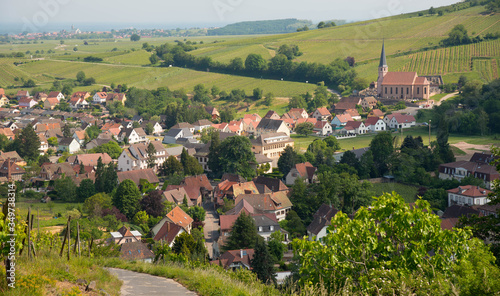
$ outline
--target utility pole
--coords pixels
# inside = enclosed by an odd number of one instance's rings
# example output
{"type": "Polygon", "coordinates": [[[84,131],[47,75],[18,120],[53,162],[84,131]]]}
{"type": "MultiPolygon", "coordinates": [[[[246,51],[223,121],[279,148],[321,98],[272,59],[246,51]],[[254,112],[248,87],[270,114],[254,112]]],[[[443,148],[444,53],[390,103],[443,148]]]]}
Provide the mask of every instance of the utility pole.
{"type": "Polygon", "coordinates": [[[429,149],[431,145],[431,120],[429,120],[429,125],[428,123],[429,131],[429,149]]]}

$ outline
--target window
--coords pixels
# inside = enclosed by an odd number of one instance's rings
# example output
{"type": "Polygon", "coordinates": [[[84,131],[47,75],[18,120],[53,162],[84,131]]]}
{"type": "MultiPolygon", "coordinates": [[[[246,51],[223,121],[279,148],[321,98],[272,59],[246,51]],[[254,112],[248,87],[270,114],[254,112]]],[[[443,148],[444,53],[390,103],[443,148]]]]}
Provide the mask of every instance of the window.
{"type": "Polygon", "coordinates": [[[274,226],[270,226],[270,231],[274,231],[274,226]]]}
{"type": "Polygon", "coordinates": [[[396,86],[395,90],[395,94],[398,94],[398,88],[396,86]]]}
{"type": "Polygon", "coordinates": [[[417,94],[419,94],[419,88],[417,86],[417,94]]]}
{"type": "Polygon", "coordinates": [[[406,92],[407,96],[409,93],[409,88],[407,87],[406,92]]]}
{"type": "Polygon", "coordinates": [[[385,94],[387,94],[387,87],[385,87],[385,94]]]}
{"type": "Polygon", "coordinates": [[[261,232],[263,231],[263,228],[260,226],[259,225],[258,231],[261,232]]]}
{"type": "Polygon", "coordinates": [[[424,86],[424,94],[427,94],[426,89],[424,86]]]}
{"type": "Polygon", "coordinates": [[[390,94],[394,93],[392,91],[392,86],[390,89],[390,94]]]}

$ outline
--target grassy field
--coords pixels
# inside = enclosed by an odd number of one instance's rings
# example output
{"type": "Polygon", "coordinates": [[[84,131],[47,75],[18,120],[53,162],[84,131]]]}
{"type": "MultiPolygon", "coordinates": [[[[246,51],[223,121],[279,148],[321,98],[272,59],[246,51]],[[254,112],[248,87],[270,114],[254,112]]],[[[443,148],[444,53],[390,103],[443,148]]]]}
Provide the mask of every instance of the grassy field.
{"type": "Polygon", "coordinates": [[[28,208],[31,207],[31,212],[35,217],[34,224],[34,228],[38,226],[38,214],[39,216],[39,223],[41,229],[48,228],[45,230],[53,230],[57,229],[57,227],[66,225],[67,219],[65,215],[69,210],[75,209],[82,206],[82,204],[76,203],[69,203],[56,201],[48,203],[42,203],[37,200],[31,200],[20,198],[16,204],[17,210],[18,208],[22,217],[26,218],[28,212],[28,208]],[[62,217],[56,218],[59,213],[63,216],[62,217]]]}
{"type": "MultiPolygon", "coordinates": [[[[500,146],[500,135],[488,135],[482,136],[462,135],[450,134],[448,142],[451,144],[455,144],[461,142],[478,145],[491,145],[500,146]]],[[[352,138],[342,139],[338,140],[343,151],[368,147],[371,141],[377,134],[370,133],[352,138]]],[[[422,137],[424,145],[428,145],[429,140],[428,127],[423,126],[408,129],[404,129],[402,137],[400,132],[392,132],[392,136],[395,137],[395,142],[398,146],[402,144],[402,139],[408,135],[411,135],[415,137],[422,137]]],[[[312,136],[304,137],[300,135],[292,134],[291,136],[295,141],[295,146],[304,151],[307,149],[308,145],[319,137],[312,136]]],[[[431,129],[431,141],[436,141],[436,131],[431,129]]],[[[459,150],[457,155],[461,155],[459,150]]]]}
{"type": "MultiPolygon", "coordinates": [[[[249,94],[258,87],[266,93],[271,92],[277,96],[290,97],[315,90],[315,84],[310,84],[277,80],[263,79],[198,71],[174,67],[170,68],[148,67],[137,65],[126,64],[88,63],[76,61],[60,60],[50,60],[30,61],[18,66],[13,65],[13,59],[0,59],[0,68],[8,75],[3,75],[0,79],[0,85],[10,85],[15,84],[14,77],[32,78],[40,85],[48,88],[55,78],[70,78],[74,79],[79,71],[84,71],[87,77],[95,77],[97,85],[88,87],[89,90],[98,89],[100,85],[121,84],[125,83],[131,86],[142,88],[153,89],[160,87],[168,87],[173,90],[182,88],[191,91],[196,84],[204,84],[208,87],[217,86],[222,90],[243,89],[249,94]]],[[[129,55],[116,55],[108,59],[128,61],[129,55]]],[[[140,52],[134,52],[135,58],[140,58],[140,52]]],[[[14,93],[18,90],[12,89],[6,93],[14,93]]]]}
{"type": "Polygon", "coordinates": [[[376,194],[376,196],[379,196],[386,192],[390,194],[393,190],[394,191],[402,196],[407,203],[411,203],[416,201],[416,195],[419,189],[413,186],[396,183],[377,183],[373,184],[373,185],[373,190],[376,194]]]}

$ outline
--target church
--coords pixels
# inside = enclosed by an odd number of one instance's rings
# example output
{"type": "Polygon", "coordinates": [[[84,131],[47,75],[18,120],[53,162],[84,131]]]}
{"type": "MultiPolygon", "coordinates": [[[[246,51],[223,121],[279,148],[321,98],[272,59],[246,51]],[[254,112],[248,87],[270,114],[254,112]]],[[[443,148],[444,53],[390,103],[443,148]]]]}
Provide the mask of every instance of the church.
{"type": "Polygon", "coordinates": [[[383,42],[378,72],[377,89],[377,93],[379,97],[389,99],[428,100],[430,96],[430,83],[426,77],[419,77],[416,72],[388,72],[388,67],[385,52],[385,46],[383,42]]]}

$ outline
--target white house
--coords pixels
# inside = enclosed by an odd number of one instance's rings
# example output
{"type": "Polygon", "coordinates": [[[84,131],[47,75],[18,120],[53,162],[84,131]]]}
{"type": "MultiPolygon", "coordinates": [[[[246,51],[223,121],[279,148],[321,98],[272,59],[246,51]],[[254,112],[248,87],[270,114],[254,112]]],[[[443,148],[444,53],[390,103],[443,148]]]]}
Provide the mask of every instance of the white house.
{"type": "Polygon", "coordinates": [[[102,104],[106,103],[107,93],[105,92],[96,92],[93,97],[93,102],[95,103],[102,104]]]}
{"type": "Polygon", "coordinates": [[[76,140],[73,138],[64,138],[59,141],[59,143],[58,150],[62,151],[66,151],[70,153],[71,154],[78,152],[80,149],[80,145],[77,140],[76,140]]]}
{"type": "Polygon", "coordinates": [[[153,128],[151,134],[155,135],[159,135],[160,134],[164,131],[162,127],[158,122],[154,121],[144,121],[141,124],[141,128],[142,126],[143,130],[146,130],[147,125],[150,123],[152,124],[153,128]]]}
{"type": "Polygon", "coordinates": [[[310,241],[314,241],[312,240],[321,241],[327,234],[327,229],[331,224],[331,219],[335,216],[338,211],[337,209],[330,205],[322,204],[318,211],[314,214],[312,223],[307,227],[307,233],[310,241]]]}
{"type": "Polygon", "coordinates": [[[470,206],[477,205],[482,205],[486,204],[490,202],[488,196],[492,191],[475,186],[471,185],[467,185],[465,186],[460,186],[453,189],[447,190],[448,194],[448,206],[457,205],[455,204],[462,205],[466,205],[470,206]]]}
{"type": "Polygon", "coordinates": [[[212,122],[208,120],[204,119],[202,119],[193,123],[195,130],[196,131],[200,132],[204,129],[208,128],[212,126],[212,122]]]}
{"type": "Polygon", "coordinates": [[[143,143],[147,142],[146,134],[142,128],[123,128],[120,132],[118,136],[118,139],[123,142],[126,138],[128,142],[130,144],[139,143],[143,143]]]}
{"type": "Polygon", "coordinates": [[[259,123],[256,129],[256,136],[259,136],[260,134],[267,133],[280,133],[280,132],[284,133],[288,136],[290,135],[290,131],[289,129],[283,120],[277,120],[265,118],[263,118],[259,123]]]}
{"type": "Polygon", "coordinates": [[[348,121],[344,127],[344,129],[347,131],[351,131],[351,133],[360,134],[358,135],[364,134],[367,132],[367,128],[365,126],[363,122],[359,121],[348,121]]]}
{"type": "Polygon", "coordinates": [[[58,99],[60,101],[65,99],[65,97],[61,92],[57,91],[53,91],[48,94],[48,98],[54,97],[58,99]]]}
{"type": "Polygon", "coordinates": [[[386,129],[386,124],[383,120],[378,117],[369,117],[365,120],[364,124],[367,130],[372,132],[376,132],[385,131],[386,129]]]}
{"type": "MultiPolygon", "coordinates": [[[[147,150],[149,143],[136,143],[138,144],[133,144],[129,147],[123,150],[121,154],[118,159],[118,171],[130,171],[149,168],[147,161],[149,157],[147,150]]],[[[162,165],[166,160],[168,156],[167,152],[160,141],[154,141],[150,142],[154,146],[156,151],[155,156],[155,169],[162,165]]]]}
{"type": "Polygon", "coordinates": [[[85,131],[75,131],[72,136],[75,140],[77,140],[80,145],[83,145],[85,142],[85,135],[86,135],[85,131]]]}
{"type": "Polygon", "coordinates": [[[314,131],[319,135],[324,136],[331,134],[333,130],[332,131],[332,126],[330,125],[328,121],[324,120],[325,121],[317,121],[314,127],[314,131]]]}
{"type": "Polygon", "coordinates": [[[41,155],[45,153],[48,149],[48,143],[44,134],[38,134],[38,135],[40,142],[40,146],[39,150],[41,155]]]}
{"type": "Polygon", "coordinates": [[[168,144],[172,144],[176,143],[176,140],[181,138],[192,139],[193,135],[188,128],[171,128],[164,137],[163,142],[163,143],[168,144]]]}
{"type": "Polygon", "coordinates": [[[311,117],[314,118],[315,118],[319,121],[328,120],[331,115],[327,108],[323,107],[321,108],[317,108],[313,113],[311,117]]]}
{"type": "Polygon", "coordinates": [[[384,121],[388,127],[392,129],[403,128],[408,128],[416,125],[416,121],[414,117],[415,116],[396,113],[394,114],[387,115],[384,117],[384,121]]]}
{"type": "Polygon", "coordinates": [[[31,97],[21,97],[18,102],[20,107],[31,108],[36,105],[39,104],[31,97]]]}

